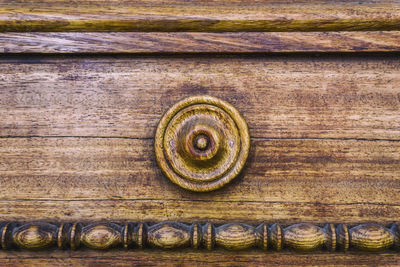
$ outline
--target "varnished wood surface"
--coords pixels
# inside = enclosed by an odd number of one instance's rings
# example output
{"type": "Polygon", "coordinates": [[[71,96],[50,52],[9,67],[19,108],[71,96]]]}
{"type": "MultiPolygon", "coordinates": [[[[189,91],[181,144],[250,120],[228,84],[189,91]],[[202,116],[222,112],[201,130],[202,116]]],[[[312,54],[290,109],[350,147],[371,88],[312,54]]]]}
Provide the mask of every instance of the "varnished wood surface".
{"type": "Polygon", "coordinates": [[[399,66],[395,56],[374,56],[366,57],[362,56],[326,56],[317,58],[291,57],[210,57],[190,58],[170,57],[155,59],[150,57],[56,58],[10,58],[2,60],[2,130],[1,149],[2,199],[7,219],[44,218],[85,220],[86,215],[94,219],[104,219],[177,220],[188,222],[199,219],[219,222],[238,220],[245,222],[255,222],[260,219],[278,218],[287,223],[303,221],[320,222],[327,221],[353,223],[368,221],[388,223],[398,219],[399,136],[397,115],[400,103],[398,99],[399,66]],[[252,139],[252,148],[247,168],[236,183],[213,194],[194,194],[179,189],[162,176],[155,162],[153,151],[153,135],[158,121],[164,111],[178,99],[194,93],[217,95],[234,103],[248,122],[252,139]],[[220,215],[228,207],[231,212],[220,215]]]}
{"type": "MultiPolygon", "coordinates": [[[[398,115],[399,108],[400,68],[398,55],[282,55],[270,56],[259,54],[251,55],[112,56],[2,56],[0,67],[0,177],[0,207],[3,220],[27,222],[32,220],[65,221],[142,221],[155,222],[174,220],[186,223],[211,221],[216,223],[241,222],[255,225],[261,222],[289,224],[304,222],[323,224],[327,222],[354,224],[373,222],[389,225],[399,220],[400,211],[398,198],[400,137],[398,115]],[[212,193],[195,194],[182,190],[163,177],[155,162],[153,151],[153,134],[161,116],[175,101],[194,94],[210,94],[229,101],[242,113],[249,125],[252,144],[248,165],[239,179],[221,190],[212,193]]],[[[83,251],[75,252],[28,252],[16,251],[0,252],[1,263],[20,266],[83,264],[99,266],[109,264],[124,266],[134,264],[164,265],[168,264],[244,266],[259,265],[266,262],[277,265],[321,265],[325,264],[372,265],[399,265],[399,253],[367,254],[330,254],[324,253],[302,254],[262,252],[183,252],[114,251],[100,253],[83,251]]]]}
{"type": "Polygon", "coordinates": [[[175,250],[189,248],[196,250],[206,249],[212,251],[220,248],[237,251],[260,249],[264,251],[273,250],[277,251],[286,250],[301,252],[308,252],[322,250],[332,252],[339,251],[346,252],[350,250],[369,252],[381,252],[387,250],[398,250],[400,233],[398,224],[394,223],[389,227],[374,223],[361,224],[351,227],[344,224],[336,225],[329,223],[322,227],[314,224],[306,223],[293,224],[285,227],[277,223],[270,225],[262,223],[257,226],[241,223],[230,223],[219,225],[210,222],[203,224],[195,222],[189,225],[174,221],[166,221],[154,224],[129,222],[122,224],[111,222],[98,222],[85,225],[79,222],[71,223],[65,222],[59,225],[46,222],[31,222],[23,224],[16,222],[3,222],[0,228],[1,240],[1,248],[5,250],[19,249],[36,251],[43,250],[51,250],[55,248],[76,250],[86,248],[97,250],[107,250],[116,248],[133,249],[154,249],[175,250]]]}
{"type": "Polygon", "coordinates": [[[0,89],[2,93],[0,100],[0,136],[79,136],[153,138],[157,124],[164,112],[179,99],[196,94],[208,94],[228,101],[240,111],[248,124],[251,137],[266,138],[308,138],[400,140],[400,122],[398,118],[400,103],[400,63],[398,54],[378,55],[310,55],[284,55],[270,56],[261,54],[232,56],[233,55],[192,55],[144,57],[140,56],[103,56],[47,57],[35,56],[3,57],[0,63],[0,89]]]}
{"type": "Polygon", "coordinates": [[[8,266],[32,266],[36,267],[47,266],[85,266],[89,267],[96,266],[104,267],[109,266],[164,266],[168,265],[191,266],[262,266],[333,266],[341,265],[348,266],[398,266],[400,261],[397,251],[375,254],[366,254],[363,252],[351,252],[344,254],[340,252],[332,253],[322,252],[318,253],[278,252],[240,251],[200,251],[196,252],[189,250],[177,251],[172,253],[169,251],[137,251],[116,251],[114,250],[102,252],[86,250],[88,251],[54,251],[50,255],[48,251],[36,252],[23,252],[0,251],[0,256],[1,262],[8,266]]]}
{"type": "Polygon", "coordinates": [[[399,219],[398,179],[400,171],[399,159],[400,142],[385,141],[291,140],[253,140],[249,159],[243,175],[226,187],[213,193],[196,194],[179,188],[162,175],[154,159],[152,140],[93,138],[1,138],[1,145],[1,211],[5,220],[36,220],[45,218],[49,220],[112,220],[116,218],[124,220],[136,219],[149,221],[176,220],[186,222],[210,220],[214,222],[239,221],[247,223],[256,223],[260,220],[270,221],[276,219],[283,223],[310,222],[358,223],[372,221],[387,224],[399,219]]]}
{"type": "Polygon", "coordinates": [[[172,53],[229,52],[233,53],[240,52],[353,52],[367,51],[371,52],[400,51],[400,31],[394,31],[378,32],[368,31],[366,32],[272,32],[267,33],[253,32],[231,33],[197,33],[189,32],[183,33],[179,32],[165,33],[160,32],[154,33],[133,32],[95,33],[84,33],[80,32],[68,33],[0,33],[0,53],[123,53],[154,53],[163,52],[172,53]]]}
{"type": "Polygon", "coordinates": [[[162,31],[166,32],[177,31],[222,32],[247,31],[329,31],[346,30],[350,31],[367,30],[400,30],[400,3],[396,1],[282,1],[261,0],[257,1],[244,0],[240,1],[219,0],[215,1],[189,1],[179,0],[169,1],[147,0],[134,1],[128,0],[122,1],[114,0],[98,1],[38,0],[29,2],[23,1],[5,0],[0,2],[0,32],[18,32],[91,31],[95,32],[124,31],[162,31]]]}

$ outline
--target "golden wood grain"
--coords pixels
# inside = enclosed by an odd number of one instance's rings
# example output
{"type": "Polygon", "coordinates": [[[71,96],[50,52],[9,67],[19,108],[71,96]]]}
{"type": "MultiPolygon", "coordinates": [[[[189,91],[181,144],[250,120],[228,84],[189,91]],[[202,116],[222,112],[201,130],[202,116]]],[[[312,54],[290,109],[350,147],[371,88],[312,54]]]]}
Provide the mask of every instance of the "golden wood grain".
{"type": "MultiPolygon", "coordinates": [[[[14,244],[22,248],[34,250],[39,249],[43,249],[51,247],[56,244],[58,228],[54,225],[46,223],[29,223],[22,226],[18,227],[18,229],[14,231],[10,227],[6,229],[12,233],[13,239],[14,244]]],[[[11,244],[8,244],[7,247],[10,246],[11,248],[11,244]]]]}
{"type": "Polygon", "coordinates": [[[148,230],[146,235],[148,244],[151,246],[166,249],[172,249],[186,247],[190,246],[190,241],[193,237],[192,238],[192,233],[194,233],[194,229],[191,229],[195,226],[190,227],[184,224],[176,222],[164,222],[166,223],[161,223],[151,226],[148,230]]]}
{"type": "Polygon", "coordinates": [[[216,245],[230,250],[241,250],[251,248],[259,244],[264,244],[261,242],[261,238],[264,238],[263,233],[258,231],[259,229],[246,224],[238,223],[230,223],[228,224],[222,225],[218,227],[215,232],[215,241],[216,245]]]}
{"type": "Polygon", "coordinates": [[[113,223],[96,223],[89,227],[87,226],[82,229],[79,235],[80,239],[79,244],[80,242],[85,246],[94,249],[108,249],[116,246],[121,244],[123,239],[122,233],[123,229],[121,226],[113,223]]]}
{"type": "Polygon", "coordinates": [[[255,203],[234,201],[218,201],[181,200],[176,199],[166,200],[128,200],[115,199],[111,200],[30,200],[0,201],[2,216],[6,220],[44,220],[61,222],[69,220],[81,220],[89,224],[92,220],[103,221],[112,221],[117,218],[124,223],[136,218],[145,221],[154,221],[177,220],[187,223],[195,221],[205,222],[211,220],[216,223],[224,223],[238,221],[249,224],[257,224],[261,219],[273,223],[271,218],[275,218],[284,224],[300,223],[305,221],[322,224],[327,221],[337,223],[345,222],[352,225],[362,222],[378,222],[384,224],[389,224],[397,220],[400,209],[398,205],[364,203],[358,204],[308,203],[296,203],[284,201],[279,203],[273,203],[260,201],[255,203]],[[226,214],[226,210],[232,211],[226,214]]]}
{"type": "Polygon", "coordinates": [[[73,33],[61,33],[57,32],[47,33],[0,33],[0,53],[124,53],[149,53],[170,52],[177,53],[228,52],[232,53],[241,52],[356,52],[362,51],[377,52],[400,51],[400,31],[367,31],[365,32],[274,32],[208,33],[174,32],[164,33],[160,32],[156,33],[152,32],[148,33],[138,32],[88,33],[77,32],[73,33]]]}
{"type": "Polygon", "coordinates": [[[400,4],[392,1],[359,1],[355,2],[341,1],[321,1],[317,2],[293,1],[272,2],[268,0],[256,1],[230,1],[226,0],[210,1],[186,1],[182,0],[166,1],[147,0],[133,1],[77,1],[72,3],[66,0],[59,1],[47,0],[42,0],[30,2],[12,1],[0,1],[0,32],[37,32],[73,31],[80,32],[85,31],[98,32],[121,31],[147,31],[151,32],[160,31],[166,32],[181,31],[220,32],[249,31],[329,31],[348,30],[352,31],[363,30],[400,30],[400,4]]]}
{"type": "Polygon", "coordinates": [[[332,239],[332,237],[328,237],[328,234],[324,230],[324,229],[314,225],[306,223],[298,224],[292,225],[284,229],[283,236],[283,243],[287,246],[297,250],[309,251],[321,248],[324,244],[328,242],[328,239],[332,239]]]}
{"type": "MultiPolygon", "coordinates": [[[[397,240],[394,235],[390,231],[390,230],[385,228],[380,225],[374,224],[367,225],[361,225],[353,228],[349,230],[350,240],[351,245],[356,248],[361,250],[370,251],[379,251],[378,247],[381,248],[387,248],[393,246],[393,243],[397,240]]],[[[397,230],[398,229],[397,225],[394,225],[393,229],[397,230]]]]}

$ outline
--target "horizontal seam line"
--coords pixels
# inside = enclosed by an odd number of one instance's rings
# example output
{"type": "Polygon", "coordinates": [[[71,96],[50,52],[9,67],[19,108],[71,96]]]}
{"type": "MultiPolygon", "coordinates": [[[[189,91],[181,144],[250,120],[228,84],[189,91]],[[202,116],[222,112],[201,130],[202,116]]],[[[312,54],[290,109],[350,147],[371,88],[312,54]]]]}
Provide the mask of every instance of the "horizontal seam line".
{"type": "MultiPolygon", "coordinates": [[[[61,52],[53,53],[31,52],[23,53],[19,52],[13,53],[0,53],[0,57],[2,60],[1,64],[20,64],[20,62],[13,62],[13,60],[21,60],[22,56],[24,59],[24,64],[58,64],[58,62],[51,61],[61,59],[70,60],[81,56],[85,56],[91,59],[98,58],[102,56],[105,58],[128,59],[134,58],[137,59],[153,57],[156,55],[164,58],[181,58],[190,59],[201,56],[205,58],[215,57],[220,58],[225,57],[236,58],[240,57],[253,58],[274,58],[284,56],[297,56],[298,59],[307,57],[308,61],[312,55],[314,59],[321,59],[321,56],[329,57],[333,56],[344,55],[348,58],[356,58],[365,57],[366,54],[371,58],[375,58],[378,56],[391,56],[392,60],[396,60],[397,57],[393,59],[393,56],[399,56],[399,50],[389,51],[325,51],[321,52],[315,51],[285,51],[277,52],[259,51],[235,52],[223,51],[205,52],[201,51],[191,52],[170,52],[166,51],[152,52],[140,52],[136,53],[124,52],[117,52],[113,53],[105,52],[94,53],[90,52],[61,52]],[[41,62],[30,62],[28,59],[42,57],[41,62]],[[46,57],[47,61],[43,61],[43,57],[46,57]],[[31,58],[26,59],[27,55],[31,58]]],[[[109,61],[100,61],[98,60],[91,64],[109,63],[109,61]]]]}
{"type": "MultiPolygon", "coordinates": [[[[71,250],[64,250],[65,253],[69,254],[68,256],[57,257],[48,257],[40,255],[36,256],[27,256],[29,257],[20,256],[12,257],[8,256],[4,257],[0,257],[0,260],[28,259],[45,259],[49,260],[66,259],[75,259],[79,260],[83,259],[100,260],[110,260],[119,262],[128,260],[132,262],[144,262],[140,259],[137,259],[134,255],[130,256],[122,256],[118,254],[114,256],[74,256],[70,255],[71,250]]],[[[203,255],[206,253],[211,251],[206,251],[202,252],[198,251],[192,251],[191,254],[202,254],[204,260],[197,260],[189,259],[190,262],[210,263],[231,262],[252,263],[252,260],[238,260],[235,256],[235,258],[231,260],[227,259],[225,260],[217,259],[213,260],[209,260],[203,255]]],[[[219,248],[212,251],[212,253],[225,256],[229,253],[236,256],[237,252],[233,251],[227,251],[219,248]]],[[[150,261],[153,262],[161,262],[165,264],[166,261],[171,262],[175,262],[182,263],[182,259],[176,259],[170,257],[169,256],[167,260],[159,258],[150,261]]],[[[154,255],[154,250],[148,249],[142,249],[134,248],[127,251],[135,252],[140,251],[144,254],[151,253],[154,255]]],[[[325,251],[320,252],[314,251],[312,255],[318,254],[329,255],[336,255],[331,253],[327,254],[325,251]]],[[[285,252],[279,252],[280,255],[294,255],[287,251],[285,252]]],[[[158,252],[181,253],[177,251],[168,251],[158,250],[158,252]]],[[[384,253],[380,253],[380,255],[392,255],[389,250],[384,253]]],[[[256,253],[263,257],[265,253],[261,251],[261,252],[256,253]]],[[[346,255],[355,255],[350,252],[346,252],[346,255]]],[[[115,248],[114,252],[115,251],[120,253],[122,251],[115,248]]],[[[60,250],[54,249],[53,252],[60,252],[60,250]]],[[[397,254],[394,250],[392,254],[397,254]]],[[[310,256],[309,252],[306,256],[310,256]]],[[[295,254],[300,256],[303,254],[295,254]]],[[[254,253],[249,255],[254,256],[254,253]]]]}
{"type": "Polygon", "coordinates": [[[400,204],[383,203],[375,202],[359,202],[339,203],[335,203],[311,202],[305,202],[267,201],[255,201],[251,200],[245,201],[237,200],[239,201],[231,200],[193,200],[171,199],[119,199],[114,199],[5,199],[0,201],[11,202],[33,202],[37,201],[52,202],[50,201],[57,202],[115,202],[119,201],[138,202],[154,201],[161,202],[191,202],[214,203],[247,203],[270,204],[283,204],[306,205],[334,205],[338,206],[355,205],[366,205],[389,206],[400,206],[400,204]]]}
{"type": "MultiPolygon", "coordinates": [[[[256,140],[317,140],[340,141],[380,141],[395,142],[399,142],[400,139],[396,139],[374,138],[344,138],[322,137],[251,137],[251,139],[256,140]]],[[[144,140],[151,140],[155,137],[138,137],[116,136],[70,136],[66,135],[58,136],[53,136],[49,135],[49,136],[44,135],[44,136],[37,135],[23,136],[19,136],[7,135],[5,136],[0,136],[0,139],[14,139],[12,138],[18,139],[41,138],[45,139],[56,138],[75,138],[80,139],[78,138],[87,139],[121,139],[144,140]]]]}
{"type": "MultiPolygon", "coordinates": [[[[15,260],[24,259],[28,260],[33,259],[44,259],[48,260],[67,259],[75,259],[80,260],[84,259],[99,260],[108,260],[120,262],[129,260],[131,262],[144,262],[140,259],[137,259],[134,255],[130,256],[121,256],[121,254],[117,254],[114,256],[73,256],[71,255],[59,257],[60,256],[52,257],[48,257],[40,255],[36,256],[30,256],[26,257],[22,256],[10,257],[11,256],[0,257],[0,260],[15,260]]],[[[254,263],[253,259],[248,259],[238,260],[236,256],[241,256],[248,257],[250,254],[252,258],[256,255],[261,256],[261,262],[265,264],[264,254],[266,252],[260,251],[256,253],[237,255],[237,252],[233,251],[227,251],[220,248],[212,250],[215,255],[217,251],[219,255],[226,256],[228,252],[231,255],[235,255],[235,258],[222,260],[220,259],[210,260],[206,257],[204,255],[209,255],[210,251],[206,251],[202,252],[198,251],[192,251],[191,254],[197,254],[202,255],[203,260],[197,259],[198,260],[191,259],[186,261],[198,263],[218,263],[222,262],[229,263],[234,263],[238,262],[243,263],[254,263]]],[[[149,261],[152,262],[161,262],[165,264],[167,262],[174,262],[181,263],[187,259],[183,258],[176,259],[168,256],[168,259],[157,258],[149,261]]],[[[322,251],[321,252],[313,251],[312,254],[306,252],[302,254],[296,254],[296,256],[313,256],[316,254],[325,255],[344,255],[338,251],[334,253],[329,253],[322,251]]],[[[143,249],[134,248],[127,251],[135,252],[140,251],[148,256],[154,254],[153,250],[147,248],[143,249]],[[146,254],[151,253],[153,254],[146,254]]],[[[388,255],[399,254],[395,251],[386,251],[385,253],[381,253],[378,255],[388,255]]],[[[183,253],[176,251],[157,250],[164,253],[169,252],[169,256],[173,255],[173,253],[183,253]]],[[[279,252],[279,255],[292,255],[289,250],[285,252],[279,252]]],[[[359,255],[361,254],[347,251],[345,255],[359,255]]],[[[67,254],[71,253],[71,250],[63,250],[67,254]]],[[[115,248],[115,251],[120,253],[122,251],[115,248]]],[[[60,252],[60,250],[54,249],[54,251],[60,252]]],[[[268,252],[270,255],[272,250],[268,252]]]]}
{"type": "Polygon", "coordinates": [[[375,138],[342,138],[324,137],[252,137],[253,139],[270,140],[329,140],[336,141],[334,140],[341,141],[381,141],[396,142],[400,141],[400,139],[395,139],[375,138]]]}
{"type": "Polygon", "coordinates": [[[136,140],[136,139],[140,140],[140,139],[144,140],[155,139],[152,137],[136,137],[116,136],[70,136],[66,135],[58,136],[45,136],[47,135],[42,136],[38,135],[22,136],[16,136],[8,135],[6,136],[0,136],[0,139],[14,139],[12,138],[18,139],[41,138],[45,139],[49,139],[54,138],[52,139],[59,138],[69,138],[96,139],[131,139],[136,140]]]}

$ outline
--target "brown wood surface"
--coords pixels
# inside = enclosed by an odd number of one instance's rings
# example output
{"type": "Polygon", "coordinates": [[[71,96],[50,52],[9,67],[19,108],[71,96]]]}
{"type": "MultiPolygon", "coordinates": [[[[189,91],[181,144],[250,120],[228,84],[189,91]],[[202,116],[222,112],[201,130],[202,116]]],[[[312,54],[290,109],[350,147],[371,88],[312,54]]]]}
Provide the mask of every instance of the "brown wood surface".
{"type": "Polygon", "coordinates": [[[277,219],[281,222],[318,222],[353,223],[369,221],[389,223],[399,219],[399,207],[398,188],[400,169],[400,142],[385,141],[291,140],[265,140],[253,139],[249,162],[242,176],[226,187],[213,193],[198,194],[179,188],[162,175],[155,162],[152,140],[93,138],[2,138],[0,155],[2,182],[1,190],[3,219],[10,220],[40,219],[44,217],[49,219],[74,220],[120,219],[129,220],[175,220],[189,222],[198,220],[215,222],[236,221],[256,223],[260,220],[272,221],[277,219]],[[35,206],[39,207],[32,213],[35,206]]]}
{"type": "Polygon", "coordinates": [[[25,266],[29,267],[52,266],[85,266],[89,267],[96,266],[102,267],[111,266],[215,266],[326,266],[398,266],[400,261],[398,252],[394,252],[374,254],[369,254],[353,252],[345,253],[330,253],[324,252],[318,253],[276,252],[236,251],[232,252],[219,250],[220,251],[203,251],[195,252],[187,250],[173,252],[169,251],[118,251],[112,250],[99,253],[95,251],[54,251],[50,255],[48,251],[38,252],[20,252],[0,251],[0,258],[2,263],[7,266],[25,266]]]}
{"type": "Polygon", "coordinates": [[[354,52],[366,51],[371,52],[400,51],[400,31],[381,32],[377,31],[368,31],[366,32],[276,32],[208,33],[173,32],[167,33],[120,32],[106,33],[84,33],[80,32],[68,33],[0,33],[0,53],[123,53],[157,53],[162,52],[173,53],[229,52],[233,53],[240,52],[354,52]]]}
{"type": "MultiPolygon", "coordinates": [[[[400,124],[398,117],[400,106],[400,63],[398,54],[319,55],[255,55],[108,56],[2,56],[0,64],[0,210],[3,220],[30,221],[34,220],[63,221],[143,221],[154,222],[173,220],[189,223],[195,221],[221,223],[237,221],[255,225],[262,222],[289,224],[303,222],[323,224],[329,222],[353,225],[365,222],[378,222],[386,226],[399,220],[400,124]],[[162,176],[154,159],[153,138],[158,121],[166,110],[179,99],[194,94],[210,94],[228,101],[240,111],[248,123],[252,142],[248,163],[242,175],[225,188],[211,193],[192,193],[179,188],[162,176]]],[[[33,252],[9,251],[0,253],[0,263],[19,266],[84,264],[88,266],[145,264],[162,265],[171,264],[194,265],[259,265],[267,262],[273,265],[320,265],[324,264],[371,265],[399,265],[400,259],[398,253],[371,254],[303,254],[260,252],[161,252],[140,251],[118,252],[33,252]]]]}
{"type": "MultiPolygon", "coordinates": [[[[113,200],[142,201],[163,200],[188,210],[184,205],[195,205],[195,200],[219,202],[238,201],[234,205],[243,207],[242,214],[236,219],[257,221],[266,209],[258,210],[258,215],[245,218],[246,206],[241,202],[246,201],[259,207],[281,203],[331,205],[336,203],[355,205],[365,202],[374,205],[398,205],[399,139],[399,64],[395,57],[366,57],[362,55],[349,57],[295,58],[279,57],[181,58],[169,57],[160,59],[135,57],[71,58],[8,58],[1,63],[2,98],[1,105],[1,166],[3,184],[0,188],[3,201],[19,200],[17,207],[39,200],[61,201],[76,200],[113,200]],[[197,93],[206,93],[219,96],[235,105],[247,120],[252,138],[252,147],[247,169],[237,183],[213,194],[194,194],[177,188],[162,176],[155,162],[153,148],[154,131],[163,112],[179,98],[197,93]]],[[[16,210],[6,219],[23,219],[24,214],[16,210]]],[[[213,209],[203,205],[198,215],[212,213],[213,209]]],[[[198,218],[186,212],[182,212],[186,221],[198,218]]],[[[107,218],[107,211],[97,214],[99,219],[107,218]]],[[[75,210],[76,220],[83,219],[82,214],[75,210]]],[[[134,213],[124,219],[135,218],[142,215],[134,213]]],[[[165,219],[180,219],[171,214],[165,219]]],[[[235,219],[233,214],[225,219],[235,219]]],[[[357,222],[357,218],[352,217],[351,222],[357,222]]],[[[372,220],[375,213],[366,220],[372,220]]],[[[284,219],[290,222],[290,215],[284,219]]]]}
{"type": "Polygon", "coordinates": [[[161,31],[165,32],[176,31],[222,32],[243,31],[291,31],[384,30],[400,30],[400,3],[396,1],[374,1],[370,0],[356,1],[307,1],[235,0],[195,1],[175,0],[171,1],[149,0],[118,0],[94,1],[44,0],[29,1],[3,0],[0,4],[0,32],[63,31],[96,31],[100,32],[117,31],[161,31]]]}
{"type": "Polygon", "coordinates": [[[152,139],[158,122],[165,111],[173,104],[184,97],[196,94],[209,94],[228,101],[242,113],[249,126],[251,137],[266,138],[308,138],[400,140],[400,122],[398,118],[400,103],[400,63],[398,54],[378,55],[354,55],[348,54],[319,56],[307,55],[269,56],[255,54],[244,56],[216,55],[146,56],[103,56],[47,57],[35,56],[3,57],[0,63],[0,89],[2,93],[0,100],[0,136],[80,136],[142,138],[152,139]]]}

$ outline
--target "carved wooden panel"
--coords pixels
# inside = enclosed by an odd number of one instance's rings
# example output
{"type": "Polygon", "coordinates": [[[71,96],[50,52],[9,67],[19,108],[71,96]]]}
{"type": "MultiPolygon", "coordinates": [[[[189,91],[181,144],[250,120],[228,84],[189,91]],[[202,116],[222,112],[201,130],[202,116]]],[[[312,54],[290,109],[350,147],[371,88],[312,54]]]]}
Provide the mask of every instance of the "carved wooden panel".
{"type": "Polygon", "coordinates": [[[363,224],[352,227],[342,224],[337,225],[327,224],[323,227],[307,223],[300,223],[284,227],[279,224],[270,225],[263,223],[256,227],[241,223],[232,223],[217,225],[210,223],[203,224],[195,223],[190,225],[170,221],[150,225],[143,223],[126,223],[122,225],[114,223],[96,223],[85,225],[78,223],[64,223],[59,225],[43,222],[35,222],[19,225],[15,223],[3,223],[1,230],[1,245],[3,249],[11,249],[15,247],[31,250],[48,249],[56,247],[60,249],[70,249],[74,250],[84,247],[92,249],[103,250],[118,247],[128,249],[142,249],[146,248],[175,249],[187,248],[212,250],[219,247],[228,250],[240,250],[255,249],[280,251],[284,249],[291,249],[297,251],[308,251],[325,250],[331,252],[340,251],[345,252],[350,249],[371,252],[376,252],[391,249],[400,249],[400,230],[398,224],[394,224],[389,228],[376,224],[363,224]]]}
{"type": "MultiPolygon", "coordinates": [[[[0,1],[0,266],[181,266],[348,265],[400,266],[399,242],[400,198],[400,4],[396,1],[321,1],[221,0],[203,1],[115,0],[89,1],[49,0],[19,1],[0,1]],[[177,186],[167,179],[157,164],[158,152],[154,150],[157,125],[165,112],[179,100],[195,95],[206,95],[218,98],[236,108],[248,125],[248,136],[240,140],[247,163],[240,162],[236,178],[211,192],[190,192],[177,186]]],[[[199,132],[196,126],[181,134],[165,131],[170,139],[182,140],[189,136],[189,155],[196,157],[195,171],[204,163],[199,164],[214,141],[226,137],[233,141],[236,131],[244,133],[235,121],[215,134],[215,124],[208,122],[199,132]]],[[[188,162],[167,161],[163,166],[179,169],[188,162]]],[[[216,177],[203,172],[198,178],[186,174],[191,180],[216,177]]],[[[223,143],[224,156],[237,155],[226,153],[227,145],[223,143]]],[[[195,185],[193,191],[209,191],[195,185]]]]}
{"type": "Polygon", "coordinates": [[[121,55],[115,56],[73,57],[29,55],[4,57],[0,65],[2,95],[0,105],[0,131],[1,211],[3,222],[22,222],[11,224],[3,236],[5,249],[0,251],[0,262],[35,265],[44,261],[54,264],[54,257],[76,264],[88,262],[95,265],[107,262],[124,266],[126,260],[164,265],[184,261],[190,264],[210,264],[233,265],[237,262],[262,264],[266,262],[322,265],[340,263],[352,265],[359,263],[381,265],[398,263],[396,230],[391,225],[399,220],[398,178],[400,173],[398,112],[400,87],[399,58],[395,55],[325,55],[269,56],[257,57],[238,55],[221,58],[210,55],[199,57],[187,56],[141,57],[121,55]],[[162,114],[179,99],[193,95],[193,92],[212,95],[230,102],[239,110],[248,123],[252,146],[242,175],[220,190],[206,193],[189,192],[174,185],[159,170],[154,153],[154,133],[162,114]],[[54,226],[22,228],[31,221],[54,221],[54,226]],[[176,232],[175,226],[153,226],[171,220],[185,225],[176,232]],[[122,249],[128,233],[132,237],[127,250],[122,249]],[[102,258],[95,249],[101,247],[108,248],[102,258]],[[290,226],[307,221],[304,229],[290,226]],[[228,226],[235,222],[242,222],[247,228],[236,225],[228,226]],[[159,248],[175,248],[167,253],[159,248]],[[379,226],[364,226],[375,221],[379,226]],[[314,252],[306,255],[300,248],[314,252]],[[40,252],[30,249],[46,247],[40,252]],[[104,222],[94,227],[91,222],[104,222]],[[110,229],[109,222],[117,222],[110,229]],[[267,235],[261,236],[261,227],[267,235]],[[379,254],[369,252],[378,249],[379,254]]]}

